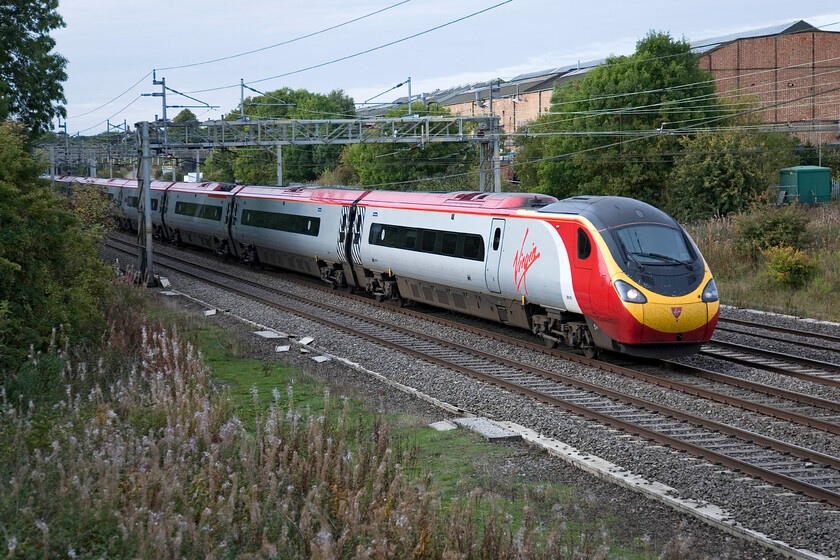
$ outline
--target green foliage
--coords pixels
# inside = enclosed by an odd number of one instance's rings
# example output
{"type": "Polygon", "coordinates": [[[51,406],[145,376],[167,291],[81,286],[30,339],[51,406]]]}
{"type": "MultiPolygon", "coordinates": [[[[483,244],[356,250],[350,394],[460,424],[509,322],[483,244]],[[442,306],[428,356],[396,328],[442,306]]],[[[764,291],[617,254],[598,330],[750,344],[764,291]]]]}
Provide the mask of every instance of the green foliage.
{"type": "MultiPolygon", "coordinates": [[[[388,189],[429,190],[473,190],[478,188],[477,174],[469,172],[477,170],[478,160],[477,149],[466,142],[462,144],[436,143],[423,145],[391,144],[356,144],[347,146],[342,156],[342,162],[353,170],[358,177],[358,185],[374,185],[378,188],[388,189]]],[[[412,113],[419,116],[450,116],[449,111],[436,105],[425,106],[418,101],[412,104],[412,113]]],[[[408,105],[389,110],[385,117],[394,118],[407,116],[408,105]]]]}
{"type": "Polygon", "coordinates": [[[681,153],[677,158],[670,176],[665,206],[671,213],[680,219],[691,220],[707,218],[713,216],[725,216],[744,211],[763,196],[768,185],[778,183],[778,170],[793,163],[793,147],[796,141],[790,136],[763,134],[749,134],[738,132],[720,132],[680,138],[681,153]]]}
{"type": "MultiPolygon", "coordinates": [[[[244,100],[244,115],[251,119],[310,119],[355,118],[355,107],[352,99],[339,90],[324,94],[312,93],[302,89],[298,90],[284,88],[244,100]]],[[[276,162],[276,152],[259,148],[216,151],[206,162],[204,171],[206,180],[274,185],[277,181],[276,162]]],[[[282,150],[283,176],[284,183],[313,181],[322,173],[337,167],[343,147],[339,145],[314,145],[310,146],[284,146],[282,150]]],[[[240,107],[228,113],[227,120],[236,120],[243,114],[240,107]]]]}
{"type": "Polygon", "coordinates": [[[66,364],[67,358],[59,349],[52,347],[45,352],[31,357],[22,364],[16,373],[8,378],[6,384],[6,390],[11,402],[17,402],[19,398],[25,401],[42,402],[51,404],[60,400],[64,390],[62,371],[66,364]]]}
{"type": "Polygon", "coordinates": [[[62,83],[67,77],[64,69],[67,62],[61,55],[51,52],[56,43],[49,35],[50,30],[65,27],[61,17],[57,12],[58,0],[33,1],[29,0],[12,2],[3,2],[0,20],[0,122],[10,118],[25,124],[35,136],[48,128],[54,116],[66,116],[65,108],[52,105],[65,101],[62,83]]]}
{"type": "Polygon", "coordinates": [[[658,131],[688,123],[694,123],[719,114],[712,76],[699,68],[687,42],[674,40],[667,34],[651,32],[637,44],[636,52],[628,57],[611,57],[603,64],[589,71],[583,80],[566,83],[554,91],[551,116],[544,116],[529,127],[529,132],[540,135],[520,142],[525,155],[522,159],[546,158],[517,171],[524,187],[563,197],[579,194],[601,194],[631,196],[656,204],[663,198],[666,179],[673,165],[672,153],[679,150],[679,138],[658,131]]]}
{"type": "Polygon", "coordinates": [[[69,203],[71,209],[85,229],[94,229],[101,232],[106,231],[115,226],[118,213],[118,209],[114,202],[110,201],[105,193],[91,185],[74,185],[70,192],[69,203]]]}
{"type": "Polygon", "coordinates": [[[836,321],[840,320],[840,298],[831,297],[840,292],[840,206],[836,202],[810,206],[798,206],[774,208],[767,205],[754,207],[748,213],[730,218],[719,218],[687,224],[688,230],[700,249],[717,281],[726,304],[836,321]],[[770,258],[775,256],[780,277],[770,268],[770,258]],[[768,248],[789,247],[777,255],[775,251],[768,248]],[[797,250],[808,256],[806,260],[796,254],[797,250]],[[783,284],[789,277],[794,284],[783,284]],[[804,274],[795,271],[801,268],[804,274]],[[813,270],[807,263],[813,264],[813,270]]]}
{"type": "Polygon", "coordinates": [[[196,121],[197,119],[196,115],[191,111],[187,108],[184,108],[171,120],[175,123],[179,123],[196,121]]]}
{"type": "Polygon", "coordinates": [[[804,213],[796,206],[791,205],[778,208],[764,206],[749,213],[736,216],[734,220],[735,227],[738,237],[738,244],[742,251],[754,259],[761,252],[773,247],[790,247],[794,249],[803,249],[807,243],[806,225],[808,220],[804,213]]]}
{"type": "Polygon", "coordinates": [[[789,287],[801,287],[813,277],[817,270],[816,266],[805,252],[788,246],[774,246],[767,249],[762,252],[768,262],[767,266],[773,279],[780,284],[789,287]]]}
{"type": "Polygon", "coordinates": [[[49,184],[39,178],[42,166],[28,154],[28,146],[20,126],[9,123],[0,125],[0,257],[0,342],[0,374],[15,370],[25,359],[32,344],[36,351],[46,347],[53,328],[61,325],[74,341],[83,336],[94,336],[101,325],[100,297],[105,293],[109,269],[96,258],[96,231],[83,229],[78,218],[65,208],[65,200],[53,193],[49,184]]]}

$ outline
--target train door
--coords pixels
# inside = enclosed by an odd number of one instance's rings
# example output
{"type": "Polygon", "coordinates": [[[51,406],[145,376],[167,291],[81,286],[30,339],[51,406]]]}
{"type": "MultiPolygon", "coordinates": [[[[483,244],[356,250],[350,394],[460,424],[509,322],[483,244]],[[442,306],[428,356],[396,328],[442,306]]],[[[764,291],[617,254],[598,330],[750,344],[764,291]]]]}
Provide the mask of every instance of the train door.
{"type": "Polygon", "coordinates": [[[227,238],[228,246],[231,255],[237,258],[241,258],[240,252],[235,240],[234,230],[236,222],[236,214],[238,202],[238,198],[235,193],[227,198],[227,214],[224,218],[225,230],[227,238]]]}
{"type": "Polygon", "coordinates": [[[359,207],[358,203],[364,195],[349,205],[343,206],[340,218],[337,252],[339,262],[342,262],[347,282],[353,287],[358,288],[362,287],[357,274],[356,265],[361,263],[361,240],[364,218],[364,207],[359,207]]]}
{"type": "Polygon", "coordinates": [[[490,241],[487,256],[485,274],[486,283],[488,290],[494,293],[500,293],[501,291],[499,275],[505,225],[505,220],[496,218],[491,221],[490,241]]]}
{"type": "Polygon", "coordinates": [[[578,227],[576,235],[576,246],[571,259],[574,265],[573,276],[573,285],[575,294],[578,304],[583,312],[588,314],[591,313],[591,298],[590,300],[592,271],[597,257],[590,235],[584,228],[578,227]]]}

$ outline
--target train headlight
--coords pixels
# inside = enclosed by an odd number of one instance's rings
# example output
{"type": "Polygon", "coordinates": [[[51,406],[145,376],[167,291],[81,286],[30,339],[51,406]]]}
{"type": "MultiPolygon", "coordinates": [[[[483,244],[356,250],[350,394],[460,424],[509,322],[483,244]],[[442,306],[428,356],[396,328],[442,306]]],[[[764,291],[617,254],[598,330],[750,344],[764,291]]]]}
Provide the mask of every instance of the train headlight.
{"type": "Polygon", "coordinates": [[[710,279],[704,288],[702,294],[701,298],[703,302],[713,302],[718,301],[719,297],[718,291],[714,279],[710,279]]]}
{"type": "Polygon", "coordinates": [[[624,281],[620,280],[616,280],[614,286],[621,300],[631,303],[646,303],[647,301],[646,297],[636,288],[624,281]]]}

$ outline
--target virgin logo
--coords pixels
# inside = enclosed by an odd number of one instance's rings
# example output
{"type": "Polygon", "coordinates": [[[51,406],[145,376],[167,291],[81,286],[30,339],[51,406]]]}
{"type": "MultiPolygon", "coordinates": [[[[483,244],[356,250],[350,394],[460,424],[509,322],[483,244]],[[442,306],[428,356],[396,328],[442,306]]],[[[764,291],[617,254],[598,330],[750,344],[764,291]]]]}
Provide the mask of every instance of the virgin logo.
{"type": "Polygon", "coordinates": [[[672,307],[671,310],[672,313],[676,320],[680,318],[682,312],[682,308],[680,307],[672,307]]]}
{"type": "Polygon", "coordinates": [[[526,254],[524,246],[530,229],[526,229],[526,233],[523,239],[522,246],[516,253],[513,264],[514,270],[514,275],[517,291],[520,291],[520,285],[527,296],[527,286],[525,280],[526,273],[529,269],[540,256],[534,243],[526,254]]]}

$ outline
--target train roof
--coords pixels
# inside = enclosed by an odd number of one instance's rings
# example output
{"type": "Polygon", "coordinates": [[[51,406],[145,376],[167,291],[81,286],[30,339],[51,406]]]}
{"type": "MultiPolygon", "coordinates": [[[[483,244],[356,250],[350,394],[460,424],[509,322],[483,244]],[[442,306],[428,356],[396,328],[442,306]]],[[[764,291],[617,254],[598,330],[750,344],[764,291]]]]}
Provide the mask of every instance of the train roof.
{"type": "Polygon", "coordinates": [[[677,222],[668,214],[649,204],[632,198],[613,196],[577,196],[564,199],[539,209],[538,212],[549,214],[579,215],[587,219],[599,229],[616,227],[634,223],[656,223],[674,227],[678,226],[677,222]]]}
{"type": "Polygon", "coordinates": [[[245,186],[236,191],[237,196],[252,198],[258,198],[271,199],[275,198],[338,204],[351,204],[365,194],[364,190],[350,188],[314,186],[289,186],[285,187],[273,186],[245,186]]]}
{"type": "Polygon", "coordinates": [[[310,186],[284,187],[272,187],[246,186],[237,191],[238,196],[269,199],[276,198],[339,204],[351,204],[356,201],[363,206],[375,206],[449,209],[533,209],[557,202],[556,198],[542,194],[526,193],[491,193],[470,191],[452,192],[416,192],[375,190],[367,191],[351,188],[310,186]]]}
{"type": "Polygon", "coordinates": [[[556,198],[547,195],[535,193],[503,193],[467,191],[438,193],[427,192],[372,191],[362,200],[362,204],[401,207],[417,207],[453,209],[524,209],[536,209],[557,202],[556,198]]]}

